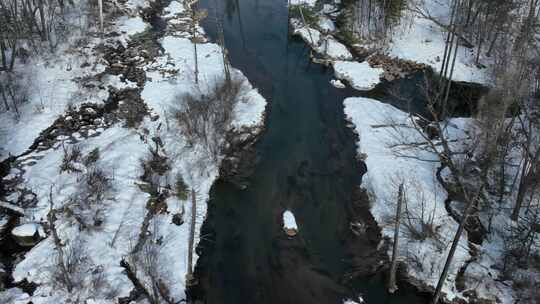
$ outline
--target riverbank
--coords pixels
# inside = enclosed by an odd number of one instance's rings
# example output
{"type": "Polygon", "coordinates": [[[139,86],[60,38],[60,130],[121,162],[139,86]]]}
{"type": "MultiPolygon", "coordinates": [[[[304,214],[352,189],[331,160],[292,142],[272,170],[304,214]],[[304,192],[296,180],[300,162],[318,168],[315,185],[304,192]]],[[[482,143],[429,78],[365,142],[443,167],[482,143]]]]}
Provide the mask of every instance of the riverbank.
{"type": "MultiPolygon", "coordinates": [[[[215,18],[208,18],[202,23],[212,38],[217,39],[222,28],[232,65],[241,69],[261,90],[261,94],[271,102],[266,131],[256,146],[258,161],[256,168],[250,175],[241,174],[234,182],[219,180],[212,189],[207,218],[200,232],[207,236],[199,245],[200,256],[195,274],[200,284],[192,290],[195,298],[205,303],[341,303],[348,300],[359,301],[360,296],[368,303],[422,303],[427,300],[406,284],[401,284],[401,292],[389,296],[384,290],[384,278],[378,275],[370,276],[378,270],[386,254],[377,247],[380,235],[373,219],[369,213],[366,197],[358,188],[360,173],[357,166],[354,134],[343,119],[343,99],[356,93],[351,89],[335,89],[330,84],[331,72],[323,66],[312,64],[306,55],[306,45],[297,39],[289,39],[287,21],[287,7],[281,1],[259,2],[240,0],[217,4],[213,1],[200,1],[200,8],[208,10],[210,16],[224,16],[222,24],[216,24],[215,18]],[[287,237],[283,229],[282,214],[286,209],[293,213],[299,231],[294,238],[287,237]]],[[[240,164],[252,161],[240,158],[240,164]]]]}
{"type": "MultiPolygon", "coordinates": [[[[355,6],[357,2],[339,1],[324,4],[314,1],[299,1],[290,5],[290,23],[293,34],[300,36],[316,52],[309,56],[316,62],[333,66],[336,78],[346,82],[358,90],[369,90],[373,86],[358,87],[366,73],[373,73],[371,77],[391,81],[398,78],[408,77],[416,72],[429,68],[436,72],[440,70],[441,61],[445,48],[444,38],[445,28],[439,25],[448,21],[450,14],[450,7],[446,4],[428,0],[424,11],[413,10],[405,3],[394,12],[389,23],[385,29],[386,33],[380,33],[372,29],[370,24],[360,24],[357,19],[361,9],[355,6]],[[373,32],[367,31],[362,27],[370,27],[373,32]]],[[[489,63],[489,58],[481,57],[485,65],[478,65],[474,63],[475,56],[471,49],[463,47],[457,53],[453,81],[483,84],[490,84],[486,67],[489,63]]],[[[373,15],[373,20],[384,17],[373,15]]]]}
{"type": "MultiPolygon", "coordinates": [[[[174,115],[182,112],[187,96],[212,96],[223,83],[223,58],[220,46],[206,42],[202,29],[198,26],[197,49],[198,76],[194,72],[195,62],[191,28],[192,16],[185,2],[167,2],[128,1],[124,2],[108,2],[106,7],[107,33],[105,39],[95,35],[86,45],[69,44],[56,54],[36,59],[39,72],[34,72],[37,80],[48,88],[58,90],[52,95],[36,91],[24,107],[18,120],[12,120],[11,113],[2,113],[3,153],[17,155],[5,162],[9,169],[3,179],[5,193],[1,198],[6,204],[23,208],[24,215],[18,217],[18,223],[34,223],[43,226],[48,236],[32,247],[11,257],[13,282],[0,295],[3,302],[12,303],[62,303],[74,298],[91,303],[114,303],[133,300],[156,298],[177,302],[185,299],[189,227],[190,217],[195,216],[195,242],[199,241],[200,226],[205,217],[209,189],[219,175],[220,164],[224,154],[197,139],[189,138],[174,115]],[[192,211],[189,192],[194,189],[197,209],[192,211]],[[35,284],[34,289],[20,289],[22,281],[35,284]],[[41,111],[33,112],[37,105],[43,106],[41,111]],[[159,282],[159,295],[155,288],[159,282]]],[[[226,140],[239,145],[254,142],[264,128],[266,102],[237,69],[231,69],[231,82],[235,84],[230,122],[226,126],[227,139],[217,134],[212,138],[217,148],[226,140]]],[[[2,242],[13,240],[5,237],[2,242]]]]}
{"type": "MultiPolygon", "coordinates": [[[[409,209],[408,222],[400,233],[406,244],[399,254],[410,281],[423,291],[433,291],[435,287],[456,228],[455,209],[446,207],[453,202],[437,179],[437,174],[446,176],[434,154],[428,153],[422,149],[402,146],[404,142],[417,143],[425,142],[409,121],[409,115],[401,110],[409,107],[398,100],[391,101],[392,105],[368,98],[349,98],[344,101],[346,118],[359,135],[358,143],[358,155],[367,155],[368,176],[361,185],[370,194],[371,210],[387,243],[394,238],[393,224],[398,184],[404,183],[406,189],[414,193],[408,196],[409,209]],[[416,235],[426,222],[433,230],[427,237],[416,235]]],[[[370,91],[381,83],[389,84],[396,79],[413,77],[416,71],[427,69],[437,72],[444,49],[445,29],[436,22],[443,24],[448,21],[450,7],[435,1],[428,1],[424,11],[412,10],[408,7],[400,7],[398,16],[385,35],[376,37],[380,33],[364,31],[354,18],[359,18],[360,8],[355,7],[355,2],[346,1],[342,3],[322,4],[300,1],[289,7],[293,34],[299,35],[313,50],[310,56],[314,62],[332,65],[336,78],[368,96],[372,95],[370,91]]],[[[505,274],[499,269],[503,254],[503,245],[497,233],[480,242],[475,241],[476,232],[471,230],[471,236],[463,235],[450,271],[448,282],[443,290],[447,302],[482,301],[513,303],[514,295],[511,281],[504,281],[505,274]]],[[[489,84],[488,68],[474,64],[475,55],[466,48],[462,48],[456,57],[456,68],[453,79],[465,84],[469,82],[489,84]]],[[[458,149],[471,144],[476,122],[474,118],[455,118],[450,121],[449,140],[455,141],[458,149]]],[[[485,64],[489,66],[489,58],[480,57],[485,64]]],[[[458,104],[463,103],[464,96],[457,96],[458,104]]],[[[399,93],[392,90],[395,100],[399,93]]],[[[410,112],[418,111],[409,105],[410,112]]]]}

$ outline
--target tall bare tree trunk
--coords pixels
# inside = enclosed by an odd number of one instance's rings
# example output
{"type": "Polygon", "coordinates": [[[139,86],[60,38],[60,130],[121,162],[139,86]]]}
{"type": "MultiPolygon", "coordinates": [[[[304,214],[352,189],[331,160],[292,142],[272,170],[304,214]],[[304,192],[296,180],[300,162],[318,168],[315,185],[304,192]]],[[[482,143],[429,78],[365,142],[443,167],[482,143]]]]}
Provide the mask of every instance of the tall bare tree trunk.
{"type": "Polygon", "coordinates": [[[529,158],[528,153],[527,151],[524,160],[523,165],[520,172],[520,178],[517,195],[516,202],[513,211],[511,215],[511,220],[516,221],[518,220],[519,216],[526,190],[527,178],[527,174],[529,167],[529,158]]]}
{"type": "Polygon", "coordinates": [[[45,17],[44,0],[40,0],[38,5],[40,18],[41,24],[41,40],[43,41],[47,41],[48,37],[48,32],[45,17]]]}
{"type": "Polygon", "coordinates": [[[9,66],[8,71],[13,71],[16,58],[16,51],[18,42],[17,39],[14,39],[11,46],[12,48],[10,62],[9,66]]]}
{"type": "Polygon", "coordinates": [[[103,0],[98,0],[99,10],[100,28],[101,33],[103,34],[104,32],[103,12],[103,0]]]}
{"type": "Polygon", "coordinates": [[[196,203],[196,195],[195,190],[192,189],[191,194],[192,202],[191,211],[190,228],[188,244],[188,267],[186,277],[186,283],[188,283],[193,280],[193,274],[192,267],[193,255],[194,239],[196,219],[197,214],[196,203]]]}
{"type": "Polygon", "coordinates": [[[4,40],[3,37],[0,37],[0,52],[2,63],[2,67],[0,70],[2,70],[7,71],[8,69],[7,57],[6,54],[7,48],[4,40]]]}
{"type": "Polygon", "coordinates": [[[4,100],[4,105],[7,111],[11,110],[10,109],[9,103],[6,95],[4,89],[3,85],[0,82],[0,93],[2,96],[3,102],[4,100]]]}
{"type": "Polygon", "coordinates": [[[404,199],[403,187],[403,183],[400,183],[398,191],[398,198],[397,203],[396,218],[394,236],[393,252],[392,257],[389,280],[388,292],[392,294],[399,289],[396,283],[397,258],[398,254],[400,224],[402,204],[404,199]]]}
{"type": "Polygon", "coordinates": [[[467,204],[455,235],[443,269],[441,274],[433,296],[432,304],[438,304],[439,299],[442,288],[443,287],[447,277],[449,269],[451,264],[460,239],[466,224],[468,218],[472,211],[476,201],[482,192],[484,185],[479,189],[476,195],[472,199],[468,194],[467,196],[466,190],[463,185],[459,180],[460,187],[464,193],[467,204]]]}
{"type": "Polygon", "coordinates": [[[196,24],[199,18],[198,14],[197,16],[196,6],[197,1],[195,1],[189,4],[191,11],[192,20],[191,21],[191,38],[193,45],[194,49],[194,53],[195,71],[194,70],[195,78],[195,83],[198,84],[199,72],[198,65],[198,61],[197,40],[197,29],[196,24]]]}

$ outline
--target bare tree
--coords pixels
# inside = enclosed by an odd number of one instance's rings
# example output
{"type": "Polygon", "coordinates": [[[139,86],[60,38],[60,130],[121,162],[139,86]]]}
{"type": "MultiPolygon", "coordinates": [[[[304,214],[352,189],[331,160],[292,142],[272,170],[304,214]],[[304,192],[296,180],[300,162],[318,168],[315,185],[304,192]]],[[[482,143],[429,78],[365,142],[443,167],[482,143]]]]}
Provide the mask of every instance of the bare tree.
{"type": "Polygon", "coordinates": [[[192,203],[191,208],[191,214],[190,225],[188,245],[188,267],[186,275],[186,284],[190,285],[194,283],[194,278],[192,270],[193,252],[194,242],[196,218],[197,216],[196,194],[194,188],[191,191],[191,199],[192,203]]]}
{"type": "Polygon", "coordinates": [[[398,288],[396,282],[397,258],[398,254],[399,238],[400,223],[401,217],[401,212],[402,204],[404,200],[404,196],[403,183],[399,185],[396,210],[395,227],[394,236],[394,240],[392,258],[390,271],[388,292],[393,294],[398,288]]]}

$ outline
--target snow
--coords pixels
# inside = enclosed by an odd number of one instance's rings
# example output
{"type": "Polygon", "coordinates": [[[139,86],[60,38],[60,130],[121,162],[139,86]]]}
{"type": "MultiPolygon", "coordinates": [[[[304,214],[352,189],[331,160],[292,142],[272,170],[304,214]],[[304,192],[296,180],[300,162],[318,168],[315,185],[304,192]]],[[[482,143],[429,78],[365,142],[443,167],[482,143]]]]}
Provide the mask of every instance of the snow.
{"type": "Polygon", "coordinates": [[[287,229],[291,229],[298,230],[298,228],[294,214],[289,210],[285,210],[282,215],[283,219],[283,228],[287,229]]]}
{"type": "Polygon", "coordinates": [[[24,214],[24,209],[20,207],[6,202],[0,201],[0,207],[3,208],[8,209],[16,213],[23,214],[24,214]]]}
{"type": "MultiPolygon", "coordinates": [[[[21,303],[64,303],[76,293],[78,298],[89,303],[111,304],[117,302],[117,297],[127,296],[133,287],[120,265],[121,259],[129,255],[139,235],[150,195],[141,189],[141,161],[154,146],[151,138],[158,137],[163,141],[163,152],[171,166],[161,182],[171,182],[180,174],[189,188],[197,192],[197,210],[192,210],[190,205],[172,195],[165,200],[168,213],[155,214],[148,231],[155,237],[164,239],[159,255],[160,271],[161,278],[168,286],[171,297],[179,301],[185,298],[185,276],[187,268],[189,225],[172,225],[172,214],[184,213],[183,218],[187,220],[192,214],[196,216],[195,241],[200,241],[199,231],[205,217],[210,188],[219,175],[219,164],[223,154],[216,161],[202,143],[190,143],[181,133],[170,112],[183,104],[179,96],[188,93],[206,93],[223,79],[223,57],[219,46],[211,43],[198,43],[199,82],[195,83],[194,72],[193,43],[188,39],[179,37],[186,33],[177,32],[160,39],[164,52],[148,64],[139,62],[149,79],[140,94],[152,114],[143,120],[138,128],[125,128],[122,123],[87,130],[94,136],[85,138],[80,132],[74,134],[79,141],[77,145],[84,157],[97,148],[101,154],[95,165],[112,178],[111,187],[100,207],[103,220],[100,226],[80,230],[77,221],[67,212],[58,212],[55,225],[66,248],[83,248],[85,259],[83,268],[85,287],[75,290],[71,295],[51,283],[52,272],[55,268],[56,248],[50,235],[30,250],[14,268],[13,276],[16,283],[25,279],[40,285],[32,296],[18,293],[16,289],[0,292],[0,298],[20,299],[21,303]],[[96,273],[101,273],[104,287],[96,291],[89,288],[96,273]],[[113,289],[118,292],[114,299],[108,298],[107,293],[113,289]],[[172,65],[177,72],[170,72],[172,65]]],[[[45,88],[56,85],[46,79],[62,79],[57,88],[58,95],[45,102],[47,106],[41,113],[33,113],[30,109],[41,101],[35,97],[24,111],[19,123],[27,128],[21,127],[5,113],[0,114],[0,144],[7,149],[1,151],[3,157],[24,152],[41,131],[49,126],[60,115],[64,113],[72,94],[77,93],[76,105],[84,101],[100,103],[109,96],[105,90],[88,92],[79,88],[71,79],[105,70],[98,64],[98,70],[85,73],[79,66],[84,61],[101,62],[100,54],[93,54],[86,59],[68,53],[58,58],[58,65],[45,67],[45,60],[40,57],[43,67],[39,67],[38,78],[45,88]],[[66,62],[75,62],[71,71],[64,70],[66,62]]],[[[53,197],[54,208],[61,211],[75,207],[69,201],[84,185],[84,175],[90,171],[81,161],[74,164],[81,172],[60,172],[59,168],[64,155],[63,146],[69,147],[69,136],[58,136],[56,140],[66,139],[65,143],[56,142],[50,150],[29,153],[20,164],[22,170],[12,170],[13,178],[18,174],[22,175],[23,185],[36,194],[37,206],[30,211],[24,221],[46,221],[49,208],[49,196],[53,197]]],[[[231,74],[232,78],[242,83],[234,109],[230,129],[247,130],[254,135],[263,130],[266,102],[241,72],[233,68],[231,74]]],[[[145,30],[148,26],[140,17],[123,17],[115,20],[116,28],[126,33],[115,39],[123,43],[129,40],[129,36],[145,30]]],[[[104,75],[97,84],[105,87],[110,85],[118,89],[136,87],[135,83],[121,81],[118,76],[104,75]]],[[[183,2],[172,2],[168,9],[171,24],[176,21],[174,14],[183,12],[183,2]]],[[[127,8],[135,10],[142,5],[148,5],[147,1],[131,0],[126,3],[127,8]]],[[[16,233],[30,234],[37,224],[28,223],[16,233]]],[[[194,262],[199,258],[195,251],[194,262]]]]}
{"type": "Polygon", "coordinates": [[[125,33],[129,36],[139,33],[143,32],[147,29],[147,24],[143,21],[141,17],[137,16],[138,17],[133,17],[121,16],[118,22],[120,24],[119,27],[118,27],[120,31],[125,33]]]}
{"type": "Polygon", "coordinates": [[[318,53],[331,59],[338,60],[352,60],[353,58],[352,54],[348,51],[347,47],[336,40],[330,35],[321,34],[318,30],[307,26],[303,26],[299,20],[291,19],[291,23],[294,29],[294,34],[299,36],[307,43],[318,53]]]}
{"type": "Polygon", "coordinates": [[[358,301],[350,300],[352,299],[347,299],[343,301],[343,304],[360,304],[364,303],[364,301],[362,297],[360,295],[358,298],[358,301]]]}
{"type": "Polygon", "coordinates": [[[329,81],[331,82],[330,83],[335,87],[341,89],[345,88],[346,86],[342,81],[334,79],[333,79],[329,81]]]}
{"type": "Polygon", "coordinates": [[[0,160],[6,158],[9,153],[16,155],[21,153],[29,147],[42,130],[50,126],[55,119],[63,113],[68,104],[75,105],[91,101],[95,102],[104,99],[107,95],[106,91],[99,91],[81,88],[72,79],[77,76],[82,77],[90,76],[103,70],[102,65],[98,63],[95,71],[90,68],[80,68],[84,62],[99,62],[96,58],[91,55],[80,54],[80,56],[76,55],[66,56],[60,55],[52,59],[40,58],[31,59],[28,64],[23,67],[19,67],[24,83],[32,84],[33,90],[29,92],[29,102],[23,105],[19,109],[22,117],[16,118],[11,111],[0,113],[0,160]]]}
{"type": "MultiPolygon", "coordinates": [[[[369,157],[365,160],[369,170],[364,179],[363,186],[374,195],[371,209],[372,213],[382,229],[383,235],[393,239],[393,225],[388,223],[388,219],[394,217],[397,188],[399,183],[403,183],[408,192],[408,209],[420,214],[423,206],[425,213],[434,215],[434,227],[438,227],[437,238],[427,238],[423,240],[419,240],[409,237],[402,226],[402,238],[407,238],[400,244],[409,244],[400,248],[400,256],[408,258],[409,275],[424,282],[430,286],[435,287],[440,274],[457,226],[456,222],[448,216],[444,207],[445,192],[438,184],[435,178],[435,172],[437,168],[436,156],[426,152],[415,152],[415,156],[419,159],[398,156],[396,151],[388,146],[400,142],[419,142],[423,139],[411,126],[408,114],[392,106],[373,99],[357,97],[344,100],[346,117],[353,122],[360,139],[357,145],[358,153],[366,153],[369,157]],[[392,123],[395,127],[383,127],[392,123]]],[[[466,235],[462,235],[448,277],[448,282],[454,281],[460,266],[464,264],[469,258],[466,235]]],[[[443,290],[451,300],[458,292],[453,284],[445,284],[443,290]]]]}
{"type": "MultiPolygon", "coordinates": [[[[413,61],[431,66],[435,71],[439,71],[445,47],[446,31],[434,22],[411,10],[404,9],[399,24],[390,30],[387,39],[388,43],[381,46],[381,38],[374,41],[360,43],[359,46],[376,49],[380,52],[390,56],[413,61]]],[[[353,59],[346,47],[330,36],[323,39],[322,35],[317,29],[304,26],[301,21],[293,18],[291,23],[295,29],[294,33],[301,36],[317,53],[322,54],[328,53],[329,59],[351,60],[353,59]]],[[[454,72],[452,76],[453,80],[487,84],[491,82],[487,74],[487,69],[476,66],[474,50],[460,46],[458,53],[454,72]]],[[[448,24],[448,19],[450,15],[450,1],[427,0],[422,2],[427,13],[443,24],[448,24]]],[[[334,32],[335,27],[329,16],[335,16],[331,5],[323,5],[316,27],[322,31],[334,32]]],[[[480,56],[481,62],[485,65],[491,64],[491,59],[480,56]]],[[[363,32],[363,29],[356,32],[363,32]]]]}
{"type": "Polygon", "coordinates": [[[361,62],[361,63],[350,61],[336,61],[333,65],[336,78],[343,80],[345,80],[350,83],[352,87],[358,90],[371,90],[380,82],[380,78],[385,71],[381,68],[371,68],[368,62],[361,62]]]}
{"type": "Polygon", "coordinates": [[[303,5],[311,7],[314,7],[316,5],[317,1],[318,0],[289,0],[289,5],[303,5]]]}
{"type": "MultiPolygon", "coordinates": [[[[389,55],[422,63],[430,66],[440,72],[441,59],[444,53],[445,46],[446,32],[432,21],[425,18],[416,13],[406,11],[407,16],[402,17],[403,20],[411,19],[408,21],[402,21],[394,31],[392,35],[392,40],[389,44],[388,51],[389,55]]],[[[477,68],[474,62],[475,55],[473,51],[462,46],[459,49],[454,73],[452,78],[457,81],[463,81],[481,83],[487,83],[490,81],[486,75],[486,69],[477,68]]],[[[441,21],[442,23],[447,24],[450,13],[449,1],[428,0],[423,2],[429,14],[441,21]]]]}
{"type": "Polygon", "coordinates": [[[40,224],[36,223],[26,223],[21,225],[17,226],[12,230],[12,234],[15,236],[20,237],[33,237],[37,232],[39,236],[42,237],[46,236],[46,235],[43,229],[40,224]]]}
{"type": "Polygon", "coordinates": [[[165,8],[165,11],[169,13],[163,16],[166,18],[170,18],[177,14],[181,14],[185,12],[185,9],[183,4],[178,1],[171,1],[171,2],[167,8],[165,8]]]}
{"type": "MultiPolygon", "coordinates": [[[[371,211],[381,228],[384,236],[393,239],[395,210],[397,199],[397,188],[402,182],[407,196],[407,208],[414,218],[422,218],[422,214],[430,214],[427,218],[432,218],[435,235],[422,239],[415,238],[402,223],[400,230],[400,239],[399,258],[407,263],[410,276],[432,287],[436,285],[458,225],[446,212],[444,204],[447,194],[436,179],[435,173],[439,165],[437,157],[433,153],[419,149],[400,148],[395,144],[408,143],[422,143],[423,139],[413,127],[408,114],[392,106],[373,99],[357,97],[344,100],[346,117],[352,122],[359,137],[357,144],[357,154],[365,153],[369,156],[366,160],[368,171],[361,186],[368,190],[372,204],[371,211]]],[[[467,286],[473,286],[478,295],[486,299],[497,299],[503,303],[513,303],[511,284],[500,282],[497,278],[502,274],[493,266],[502,260],[502,239],[492,236],[480,246],[475,247],[479,255],[468,265],[465,278],[467,286]]],[[[454,283],[458,270],[470,259],[466,231],[461,237],[443,291],[449,300],[463,296],[456,288],[454,283]]],[[[455,149],[469,141],[469,135],[465,130],[474,130],[474,121],[470,118],[452,118],[449,122],[446,134],[455,149]]],[[[412,220],[413,226],[420,230],[420,220],[412,220]]],[[[443,176],[448,173],[442,171],[443,176]]]]}
{"type": "Polygon", "coordinates": [[[240,96],[240,100],[235,106],[233,114],[235,118],[231,126],[236,129],[240,129],[246,126],[252,128],[256,126],[263,127],[265,109],[266,105],[266,100],[259,94],[257,90],[253,88],[246,80],[245,84],[245,88],[242,95],[240,96]]]}
{"type": "Polygon", "coordinates": [[[332,20],[329,18],[325,16],[321,16],[318,21],[318,27],[324,32],[334,32],[336,29],[334,24],[332,20]]]}

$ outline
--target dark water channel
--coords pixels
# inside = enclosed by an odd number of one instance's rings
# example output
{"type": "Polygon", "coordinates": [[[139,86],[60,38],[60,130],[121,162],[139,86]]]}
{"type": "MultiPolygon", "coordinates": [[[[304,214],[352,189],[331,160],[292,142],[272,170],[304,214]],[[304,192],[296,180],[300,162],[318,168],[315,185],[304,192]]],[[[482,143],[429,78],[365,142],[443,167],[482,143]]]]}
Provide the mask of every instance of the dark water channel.
{"type": "Polygon", "coordinates": [[[355,157],[355,140],[351,131],[344,126],[343,98],[359,94],[348,89],[340,90],[331,86],[332,72],[319,65],[309,63],[307,45],[288,36],[287,8],[285,0],[201,0],[198,7],[209,10],[209,16],[202,24],[212,39],[216,39],[216,14],[222,19],[226,44],[232,65],[242,71],[269,102],[270,108],[266,123],[266,129],[257,145],[259,161],[253,174],[244,181],[249,186],[244,191],[226,181],[217,181],[212,189],[207,218],[201,232],[203,239],[198,249],[200,256],[196,269],[199,285],[194,291],[197,299],[207,303],[234,304],[249,303],[342,303],[343,299],[362,294],[367,303],[424,303],[426,299],[404,284],[397,294],[390,297],[385,293],[385,283],[381,276],[360,276],[352,280],[347,280],[353,268],[366,263],[379,261],[374,251],[379,239],[378,231],[372,227],[365,236],[353,237],[349,228],[350,221],[360,219],[373,222],[367,210],[365,196],[357,193],[360,177],[355,157]],[[299,236],[293,239],[286,238],[281,229],[281,213],[285,208],[293,210],[299,226],[299,236]]]}

